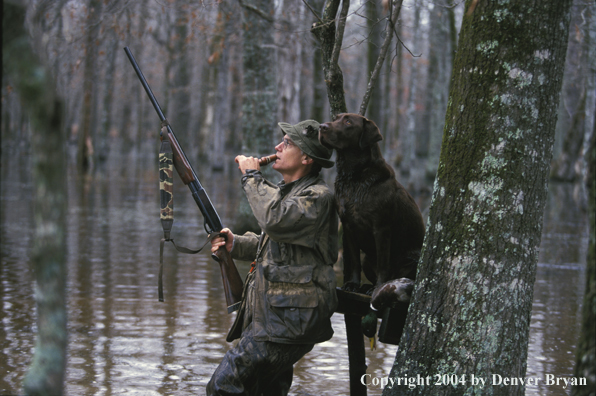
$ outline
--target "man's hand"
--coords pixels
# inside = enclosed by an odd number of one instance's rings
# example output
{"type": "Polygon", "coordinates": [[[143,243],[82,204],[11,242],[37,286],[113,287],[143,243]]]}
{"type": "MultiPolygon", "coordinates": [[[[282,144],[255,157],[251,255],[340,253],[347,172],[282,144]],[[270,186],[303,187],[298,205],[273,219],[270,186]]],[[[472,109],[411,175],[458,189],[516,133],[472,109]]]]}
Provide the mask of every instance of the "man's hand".
{"type": "Polygon", "coordinates": [[[260,170],[259,160],[257,158],[253,157],[247,157],[243,155],[239,155],[235,158],[235,162],[239,164],[238,168],[239,168],[243,175],[244,174],[245,174],[248,169],[260,170]]]}
{"type": "Polygon", "coordinates": [[[216,237],[211,240],[211,249],[212,253],[216,253],[221,246],[225,246],[226,250],[229,252],[231,252],[234,242],[234,236],[230,229],[224,227],[220,233],[225,235],[225,238],[221,236],[216,237]]]}

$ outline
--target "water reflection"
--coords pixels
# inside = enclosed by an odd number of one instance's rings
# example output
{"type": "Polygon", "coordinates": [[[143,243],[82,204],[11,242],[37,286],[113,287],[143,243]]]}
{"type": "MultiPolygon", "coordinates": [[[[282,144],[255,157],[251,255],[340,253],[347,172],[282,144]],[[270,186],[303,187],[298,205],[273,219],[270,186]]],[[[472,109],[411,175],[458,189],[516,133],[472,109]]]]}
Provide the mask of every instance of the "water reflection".
{"type": "MultiPolygon", "coordinates": [[[[120,394],[167,395],[203,394],[206,383],[230,345],[223,340],[234,318],[226,313],[218,265],[206,254],[192,256],[176,254],[171,246],[166,247],[164,283],[165,303],[157,302],[157,268],[161,231],[158,218],[157,172],[152,158],[138,157],[124,168],[117,166],[120,157],[110,162],[105,173],[83,178],[71,169],[68,174],[68,264],[69,354],[66,391],[68,395],[107,395],[120,394]]],[[[548,373],[566,377],[572,374],[585,272],[586,224],[573,189],[568,186],[553,186],[545,216],[545,228],[535,290],[527,375],[542,377],[548,373]]],[[[1,164],[1,213],[0,320],[0,394],[17,394],[33,352],[35,328],[35,306],[33,298],[33,277],[28,265],[32,231],[31,182],[27,162],[1,164]]],[[[331,340],[319,345],[296,365],[292,394],[329,395],[348,394],[347,350],[343,317],[337,314],[333,318],[335,334],[331,340]]],[[[176,178],[174,239],[181,244],[193,247],[202,243],[204,233],[199,214],[185,186],[176,178]]],[[[203,176],[204,183],[226,224],[230,224],[235,211],[239,180],[232,169],[225,173],[203,176]]],[[[385,377],[389,372],[398,347],[379,343],[377,351],[367,351],[368,372],[374,377],[385,377]]],[[[527,395],[567,394],[561,387],[527,389],[527,395]]],[[[381,388],[370,386],[369,395],[381,394],[381,388]]],[[[241,275],[247,272],[248,263],[238,263],[241,275]]]]}
{"type": "MultiPolygon", "coordinates": [[[[527,376],[543,378],[548,374],[563,377],[572,377],[575,364],[575,351],[581,323],[581,307],[585,286],[585,263],[588,243],[587,234],[588,228],[585,213],[581,207],[581,187],[555,183],[550,185],[550,192],[545,211],[545,218],[535,286],[531,325],[527,376]]],[[[563,386],[545,386],[542,381],[538,386],[527,388],[526,395],[567,395],[571,389],[563,389],[563,386]]]]}

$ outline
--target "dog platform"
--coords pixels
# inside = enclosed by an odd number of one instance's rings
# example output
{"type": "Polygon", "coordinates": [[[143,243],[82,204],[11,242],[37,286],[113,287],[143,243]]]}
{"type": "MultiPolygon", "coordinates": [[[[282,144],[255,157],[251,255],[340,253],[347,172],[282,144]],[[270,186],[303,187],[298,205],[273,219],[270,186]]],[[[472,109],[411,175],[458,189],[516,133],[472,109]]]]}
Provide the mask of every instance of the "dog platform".
{"type": "MultiPolygon", "coordinates": [[[[370,306],[371,296],[363,294],[345,291],[338,287],[336,291],[338,299],[338,306],[335,312],[343,314],[345,319],[349,361],[350,387],[350,396],[365,396],[367,393],[367,389],[360,381],[362,375],[366,374],[365,351],[361,321],[371,310],[370,306]]],[[[378,340],[384,343],[398,345],[405,325],[408,307],[408,303],[397,302],[393,308],[387,308],[380,313],[381,323],[378,334],[378,340]]]]}
{"type": "MultiPolygon", "coordinates": [[[[381,320],[381,325],[378,334],[379,341],[387,344],[398,345],[404,328],[409,304],[405,303],[397,302],[393,308],[384,310],[378,315],[381,320]]],[[[336,291],[338,299],[338,306],[335,312],[342,314],[358,315],[362,317],[367,315],[370,311],[370,306],[371,296],[359,293],[345,291],[338,287],[336,291]]]]}

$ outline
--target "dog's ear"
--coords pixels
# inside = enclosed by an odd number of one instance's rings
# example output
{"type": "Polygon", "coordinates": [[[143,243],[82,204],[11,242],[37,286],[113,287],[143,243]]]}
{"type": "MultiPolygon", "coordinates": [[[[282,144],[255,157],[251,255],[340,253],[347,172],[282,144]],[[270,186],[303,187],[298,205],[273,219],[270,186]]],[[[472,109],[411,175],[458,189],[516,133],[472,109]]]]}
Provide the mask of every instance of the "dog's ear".
{"type": "Polygon", "coordinates": [[[359,146],[363,148],[370,146],[378,141],[382,140],[382,136],[378,128],[374,122],[364,117],[363,124],[363,132],[360,138],[359,146]]]}

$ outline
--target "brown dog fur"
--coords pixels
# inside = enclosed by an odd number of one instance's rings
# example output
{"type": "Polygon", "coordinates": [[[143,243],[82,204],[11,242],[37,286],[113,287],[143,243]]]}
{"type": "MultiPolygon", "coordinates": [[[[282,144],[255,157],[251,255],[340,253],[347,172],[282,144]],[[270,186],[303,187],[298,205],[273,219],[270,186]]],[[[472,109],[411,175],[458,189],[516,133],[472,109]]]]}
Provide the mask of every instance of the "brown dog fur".
{"type": "Polygon", "coordinates": [[[375,123],[358,114],[339,114],[334,121],[321,124],[318,138],[325,147],[336,149],[337,154],[337,176],[335,182],[335,197],[339,214],[343,227],[344,271],[344,290],[359,291],[362,269],[368,279],[377,287],[388,281],[399,278],[415,279],[417,263],[425,232],[422,216],[414,199],[396,179],[395,173],[382,156],[378,142],[383,138],[375,123]],[[365,259],[361,265],[360,251],[365,252],[365,259]]]}

